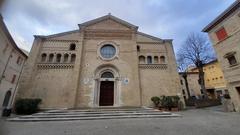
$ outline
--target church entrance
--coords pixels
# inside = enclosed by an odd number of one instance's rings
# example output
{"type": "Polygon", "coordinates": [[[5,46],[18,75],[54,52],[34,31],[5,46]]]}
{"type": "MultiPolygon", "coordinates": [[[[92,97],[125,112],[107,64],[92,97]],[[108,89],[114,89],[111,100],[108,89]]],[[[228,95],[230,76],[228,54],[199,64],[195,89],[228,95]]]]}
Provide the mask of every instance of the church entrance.
{"type": "Polygon", "coordinates": [[[113,67],[110,65],[99,66],[95,73],[96,74],[95,78],[94,87],[94,93],[93,106],[96,107],[118,107],[120,104],[120,96],[119,86],[121,82],[120,78],[119,80],[119,75],[117,70],[113,67]]]}
{"type": "Polygon", "coordinates": [[[102,106],[113,106],[114,102],[114,81],[101,81],[100,88],[100,94],[99,105],[102,106]]]}

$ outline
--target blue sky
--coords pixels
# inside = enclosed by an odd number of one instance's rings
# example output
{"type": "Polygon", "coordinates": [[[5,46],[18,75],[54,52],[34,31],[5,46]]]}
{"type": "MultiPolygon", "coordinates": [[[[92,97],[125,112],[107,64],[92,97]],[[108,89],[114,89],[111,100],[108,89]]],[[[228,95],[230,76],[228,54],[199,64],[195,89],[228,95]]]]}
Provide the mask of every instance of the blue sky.
{"type": "Polygon", "coordinates": [[[9,30],[19,47],[29,51],[32,45],[33,39],[33,35],[48,35],[71,30],[78,29],[77,24],[103,16],[109,13],[133,24],[139,26],[139,31],[159,37],[159,38],[174,39],[174,46],[175,52],[182,44],[190,32],[200,32],[203,28],[235,1],[236,0],[7,0],[2,11],[1,10],[5,22],[9,30]]]}

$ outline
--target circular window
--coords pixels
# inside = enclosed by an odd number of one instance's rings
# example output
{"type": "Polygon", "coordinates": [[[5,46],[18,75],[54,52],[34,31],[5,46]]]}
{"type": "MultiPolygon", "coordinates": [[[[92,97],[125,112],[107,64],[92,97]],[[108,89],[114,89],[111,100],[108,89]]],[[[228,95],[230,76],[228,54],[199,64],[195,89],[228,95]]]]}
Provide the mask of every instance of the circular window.
{"type": "Polygon", "coordinates": [[[101,56],[104,58],[109,59],[115,56],[116,52],[116,49],[113,45],[107,44],[103,46],[102,46],[100,50],[101,56]]]}

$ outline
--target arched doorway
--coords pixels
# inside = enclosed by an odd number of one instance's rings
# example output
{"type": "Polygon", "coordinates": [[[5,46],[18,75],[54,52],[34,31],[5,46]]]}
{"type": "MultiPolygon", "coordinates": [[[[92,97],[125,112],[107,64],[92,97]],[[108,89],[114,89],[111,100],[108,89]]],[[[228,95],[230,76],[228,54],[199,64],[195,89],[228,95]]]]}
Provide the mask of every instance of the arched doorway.
{"type": "Polygon", "coordinates": [[[102,79],[105,79],[105,81],[101,81],[100,84],[100,93],[99,102],[99,106],[113,106],[114,104],[114,81],[108,81],[113,78],[114,78],[114,76],[111,72],[107,71],[108,72],[104,72],[101,76],[102,79]]]}
{"type": "Polygon", "coordinates": [[[8,106],[10,99],[11,95],[11,91],[7,91],[5,95],[4,100],[2,106],[4,107],[8,107],[8,106]]]}
{"type": "Polygon", "coordinates": [[[105,106],[111,106],[116,107],[120,106],[120,90],[119,90],[121,82],[119,78],[119,71],[115,66],[111,65],[102,65],[98,67],[95,72],[94,95],[93,105],[94,107],[105,106]]]}

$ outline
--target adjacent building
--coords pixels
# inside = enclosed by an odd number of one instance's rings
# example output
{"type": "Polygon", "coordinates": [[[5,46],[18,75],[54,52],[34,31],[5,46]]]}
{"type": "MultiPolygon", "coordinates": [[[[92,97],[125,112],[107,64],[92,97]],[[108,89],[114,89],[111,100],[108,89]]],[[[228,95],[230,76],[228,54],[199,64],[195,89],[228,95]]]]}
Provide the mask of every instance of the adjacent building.
{"type": "Polygon", "coordinates": [[[19,48],[18,47],[12,38],[7,28],[4,23],[2,16],[0,16],[0,109],[1,113],[4,108],[11,108],[12,102],[13,104],[13,99],[16,91],[19,78],[22,71],[22,68],[27,58],[27,55],[19,48]]]}
{"type": "Polygon", "coordinates": [[[235,2],[227,9],[208,25],[203,29],[203,31],[208,33],[217,54],[218,60],[220,64],[224,74],[224,76],[227,82],[227,87],[232,100],[237,111],[240,111],[240,1],[236,0],[238,1],[235,2]]]}
{"type": "Polygon", "coordinates": [[[193,97],[200,98],[202,94],[200,90],[201,88],[198,82],[199,76],[199,75],[198,71],[194,71],[196,72],[188,71],[190,72],[181,72],[179,73],[180,79],[180,83],[182,87],[181,86],[182,90],[182,93],[183,97],[185,100],[189,98],[189,97],[193,97]],[[187,89],[188,86],[189,92],[187,89]]]}
{"type": "MultiPolygon", "coordinates": [[[[226,81],[223,74],[221,67],[218,61],[219,60],[215,60],[211,61],[206,64],[205,63],[203,68],[204,72],[204,79],[206,88],[209,98],[214,99],[215,99],[225,94],[228,94],[227,86],[226,85],[226,81]]],[[[194,72],[198,72],[198,69],[196,68],[191,68],[193,69],[189,69],[189,71],[194,72]]],[[[197,90],[200,91],[200,90],[201,89],[197,90]]]]}
{"type": "Polygon", "coordinates": [[[100,107],[104,106],[119,107],[134,106],[132,107],[148,106],[152,105],[151,96],[172,95],[181,95],[181,91],[173,47],[171,39],[161,39],[138,31],[138,27],[125,21],[113,16],[110,14],[78,25],[80,29],[47,36],[36,36],[28,59],[24,67],[24,71],[20,81],[17,98],[42,98],[41,108],[69,108],[92,107],[100,107]]]}

